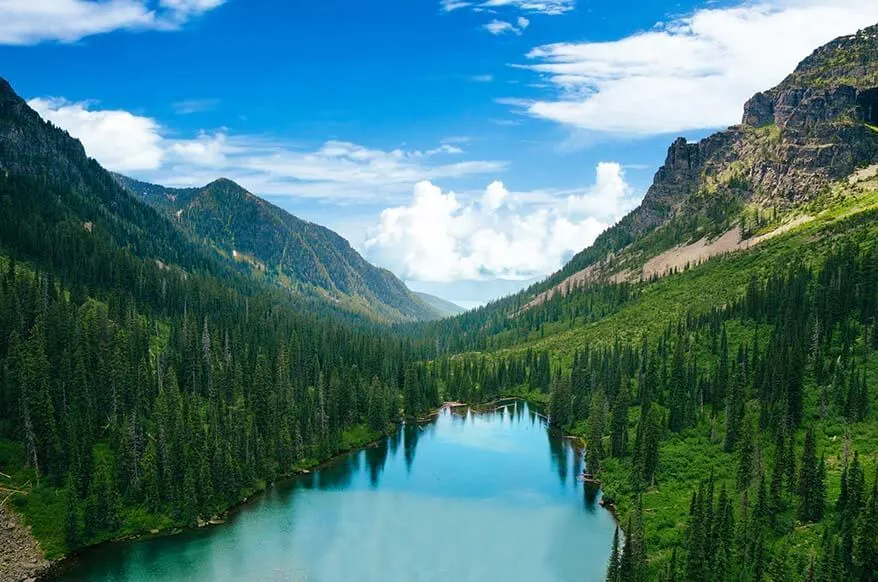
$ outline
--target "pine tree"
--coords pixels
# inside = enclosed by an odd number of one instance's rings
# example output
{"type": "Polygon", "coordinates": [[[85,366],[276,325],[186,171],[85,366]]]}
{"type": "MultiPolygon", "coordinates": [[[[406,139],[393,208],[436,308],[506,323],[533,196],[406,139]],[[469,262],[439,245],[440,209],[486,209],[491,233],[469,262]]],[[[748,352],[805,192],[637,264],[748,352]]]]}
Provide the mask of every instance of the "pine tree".
{"type": "Polygon", "coordinates": [[[617,393],[613,406],[611,416],[611,456],[616,457],[624,456],[627,452],[628,432],[628,411],[630,403],[629,392],[626,381],[622,383],[622,387],[617,393]]]}
{"type": "Polygon", "coordinates": [[[602,440],[605,421],[606,409],[606,402],[603,390],[599,388],[594,393],[591,404],[588,421],[588,436],[586,454],[586,465],[588,470],[592,473],[596,473],[600,471],[601,461],[604,455],[602,440]]]}
{"type": "Polygon", "coordinates": [[[703,574],[707,572],[705,564],[708,558],[705,551],[705,543],[706,537],[710,533],[705,529],[710,526],[705,521],[706,514],[705,507],[706,503],[704,485],[702,481],[697,491],[693,491],[690,507],[690,512],[685,535],[687,553],[684,571],[686,580],[701,580],[703,574]]]}
{"type": "Polygon", "coordinates": [[[725,483],[721,487],[712,536],[714,542],[713,567],[712,579],[721,582],[726,579],[732,568],[732,561],[735,529],[734,514],[731,500],[728,495],[725,483]]]}
{"type": "Polygon", "coordinates": [[[806,435],[798,484],[798,491],[800,498],[798,517],[802,522],[815,522],[821,519],[823,512],[823,493],[825,489],[816,453],[816,436],[812,425],[808,430],[806,435]]]}
{"type": "Polygon", "coordinates": [[[677,341],[671,367],[670,388],[671,392],[670,397],[670,403],[669,429],[673,432],[679,432],[687,426],[687,419],[686,412],[688,401],[688,384],[685,365],[683,346],[683,339],[681,336],[677,341]]]}
{"type": "Polygon", "coordinates": [[[734,450],[740,438],[745,415],[744,400],[745,380],[743,376],[743,372],[740,365],[736,364],[734,368],[727,399],[726,412],[726,434],[724,444],[724,448],[728,453],[734,450]]]}
{"type": "Polygon", "coordinates": [[[76,486],[73,481],[72,477],[68,477],[66,491],[67,495],[66,508],[65,539],[68,551],[77,550],[81,543],[81,532],[79,513],[79,498],[76,486]]]}
{"type": "Polygon", "coordinates": [[[827,473],[826,468],[825,457],[822,453],[817,471],[814,488],[814,521],[821,521],[824,516],[826,500],[826,479],[827,473]]]}
{"type": "Polygon", "coordinates": [[[571,388],[570,379],[559,371],[554,375],[550,404],[550,418],[552,425],[562,428],[570,425],[573,421],[572,408],[573,401],[571,388]]]}
{"type": "Polygon", "coordinates": [[[742,442],[739,449],[737,476],[737,487],[739,492],[748,489],[752,481],[753,471],[754,443],[754,439],[752,423],[748,421],[744,423],[742,442]]]}
{"type": "Polygon", "coordinates": [[[770,519],[773,526],[776,526],[776,518],[783,508],[782,498],[783,492],[783,484],[787,464],[786,451],[783,432],[779,431],[776,445],[773,470],[769,490],[769,507],[770,519]]]}
{"type": "Polygon", "coordinates": [[[854,575],[860,580],[874,582],[878,577],[878,471],[876,475],[869,498],[857,522],[852,556],[854,575]]]}
{"type": "Polygon", "coordinates": [[[616,526],[613,537],[611,554],[609,560],[606,577],[606,582],[622,582],[620,578],[620,558],[620,542],[619,527],[616,526]]]}

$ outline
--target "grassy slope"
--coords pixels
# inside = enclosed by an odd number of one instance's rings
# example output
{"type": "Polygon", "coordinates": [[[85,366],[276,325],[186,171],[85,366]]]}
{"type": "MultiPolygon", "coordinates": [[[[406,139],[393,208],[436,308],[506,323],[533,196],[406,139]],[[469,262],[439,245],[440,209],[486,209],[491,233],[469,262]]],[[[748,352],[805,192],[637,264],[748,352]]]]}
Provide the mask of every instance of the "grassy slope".
{"type": "MultiPolygon", "coordinates": [[[[720,257],[685,272],[642,285],[637,298],[609,316],[592,324],[573,327],[566,323],[546,325],[540,337],[501,352],[497,355],[529,349],[550,351],[554,360],[568,366],[573,354],[585,343],[598,344],[620,340],[637,342],[644,334],[655,336],[687,312],[703,312],[742,296],[752,275],[763,276],[797,259],[809,264],[819,263],[829,248],[842,241],[856,241],[864,245],[876,244],[878,237],[878,181],[874,180],[854,191],[842,185],[832,194],[831,204],[823,200],[818,208],[805,209],[816,218],[751,250],[720,257]]],[[[653,573],[669,559],[671,548],[682,541],[691,496],[700,481],[714,473],[718,489],[724,481],[734,493],[738,454],[723,452],[724,416],[720,414],[716,427],[716,437],[712,440],[713,427],[708,419],[678,435],[669,435],[661,444],[657,485],[643,496],[648,549],[653,573]]],[[[795,507],[790,506],[780,521],[790,527],[775,543],[787,544],[794,561],[803,559],[802,572],[807,566],[807,548],[818,547],[820,536],[833,517],[832,506],[839,495],[844,446],[859,451],[869,487],[878,466],[878,355],[872,354],[866,364],[867,380],[870,391],[870,415],[867,421],[848,426],[839,418],[818,419],[818,391],[811,378],[806,386],[805,422],[797,434],[797,464],[800,460],[807,423],[814,422],[818,437],[818,452],[827,454],[827,517],[819,524],[793,527],[795,507]]],[[[630,458],[606,460],[602,476],[604,493],[616,500],[621,523],[633,508],[630,486],[630,458]]],[[[727,323],[732,353],[740,342],[751,343],[755,331],[753,324],[727,323]]],[[[768,437],[757,444],[766,460],[769,477],[775,443],[768,437]]],[[[634,407],[629,414],[629,443],[633,443],[640,409],[634,407]]],[[[587,422],[580,422],[572,431],[575,436],[587,437],[587,422]]],[[[758,332],[765,341],[770,336],[765,327],[758,332]]],[[[547,395],[536,395],[538,401],[548,402],[547,395]]],[[[733,493],[737,513],[740,495],[733,493]]],[[[751,488],[750,499],[755,502],[755,490],[751,488]]],[[[756,402],[749,403],[751,410],[757,408],[756,402]]]]}
{"type": "Polygon", "coordinates": [[[640,285],[637,297],[609,316],[591,324],[572,327],[567,323],[555,323],[544,326],[543,333],[506,351],[517,352],[529,349],[550,351],[555,357],[567,362],[584,343],[611,342],[618,338],[624,341],[637,341],[645,334],[653,336],[663,331],[668,323],[687,313],[707,311],[741,296],[752,276],[766,275],[795,260],[808,262],[819,261],[825,252],[841,239],[853,239],[865,242],[878,237],[878,221],[874,217],[866,224],[860,224],[863,218],[878,211],[878,182],[872,180],[869,189],[856,195],[848,194],[832,207],[817,214],[813,220],[747,251],[741,251],[720,257],[684,272],[640,285]]]}
{"type": "MultiPolygon", "coordinates": [[[[734,492],[738,458],[736,453],[726,453],[722,451],[723,419],[721,415],[717,423],[717,438],[711,441],[712,425],[704,419],[699,425],[664,440],[660,448],[660,462],[656,486],[643,495],[646,532],[651,565],[656,567],[669,559],[671,547],[682,542],[692,491],[713,472],[717,482],[717,491],[722,482],[726,482],[730,492],[734,492]]],[[[813,422],[816,430],[818,453],[826,454],[827,472],[827,514],[822,522],[793,528],[776,542],[789,544],[794,554],[808,557],[807,548],[819,547],[820,535],[833,519],[833,505],[839,494],[844,450],[847,441],[851,451],[858,450],[869,487],[874,479],[878,459],[878,358],[873,355],[867,363],[867,381],[870,388],[870,416],[866,421],[849,425],[837,418],[818,419],[817,389],[814,385],[807,386],[806,423],[813,422]]],[[[604,492],[617,501],[619,514],[622,524],[633,507],[629,486],[630,462],[629,458],[606,460],[602,477],[604,492]]],[[[770,438],[763,438],[758,445],[766,459],[766,479],[770,478],[774,445],[770,438]]],[[[797,466],[800,461],[806,429],[804,425],[797,433],[797,466]]],[[[638,412],[636,408],[631,410],[628,442],[633,442],[638,412]]],[[[786,513],[780,521],[793,526],[794,505],[786,513]]],[[[576,429],[577,436],[586,436],[585,425],[576,429]]],[[[750,500],[755,503],[755,489],[750,489],[750,500]]],[[[740,496],[733,493],[737,508],[740,496]]]]}

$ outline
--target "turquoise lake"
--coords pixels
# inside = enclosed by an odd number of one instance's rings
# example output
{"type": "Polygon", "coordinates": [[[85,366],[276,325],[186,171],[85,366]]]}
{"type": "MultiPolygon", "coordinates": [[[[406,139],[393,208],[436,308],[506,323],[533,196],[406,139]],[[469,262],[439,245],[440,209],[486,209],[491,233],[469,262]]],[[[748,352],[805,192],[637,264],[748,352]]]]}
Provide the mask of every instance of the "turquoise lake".
{"type": "Polygon", "coordinates": [[[365,582],[440,581],[541,581],[586,582],[603,580],[615,525],[612,516],[598,505],[599,492],[586,490],[576,477],[583,471],[582,458],[567,441],[551,434],[542,418],[528,409],[527,404],[513,402],[492,412],[474,413],[465,409],[445,410],[430,424],[401,427],[397,434],[376,446],[343,457],[318,471],[274,486],[234,512],[223,525],[152,540],[107,545],[85,553],[58,579],[64,582],[253,581],[365,582]]]}

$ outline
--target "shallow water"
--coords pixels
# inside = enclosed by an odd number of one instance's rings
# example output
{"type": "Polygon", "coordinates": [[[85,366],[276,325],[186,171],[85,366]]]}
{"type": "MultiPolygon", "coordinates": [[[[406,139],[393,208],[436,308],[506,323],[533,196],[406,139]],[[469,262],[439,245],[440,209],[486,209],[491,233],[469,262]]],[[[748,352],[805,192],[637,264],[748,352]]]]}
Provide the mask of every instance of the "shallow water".
{"type": "Polygon", "coordinates": [[[278,485],[235,512],[225,525],[193,531],[177,536],[105,546],[86,553],[60,580],[65,582],[248,581],[380,582],[411,581],[603,581],[614,527],[613,517],[597,505],[599,493],[586,491],[576,477],[582,470],[582,461],[567,441],[550,434],[544,422],[523,403],[512,403],[492,413],[443,412],[429,425],[402,427],[396,435],[377,446],[346,456],[317,472],[278,485]]]}

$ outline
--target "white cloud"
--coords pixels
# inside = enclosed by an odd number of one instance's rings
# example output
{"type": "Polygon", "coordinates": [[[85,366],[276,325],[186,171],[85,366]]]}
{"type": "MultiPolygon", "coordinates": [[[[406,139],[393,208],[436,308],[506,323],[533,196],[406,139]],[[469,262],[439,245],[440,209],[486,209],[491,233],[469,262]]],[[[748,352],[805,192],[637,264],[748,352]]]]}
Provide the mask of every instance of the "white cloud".
{"type": "Polygon", "coordinates": [[[513,33],[519,35],[529,26],[530,22],[526,17],[519,17],[515,24],[508,22],[496,19],[482,26],[493,35],[499,35],[507,33],[513,33]]]}
{"type": "Polygon", "coordinates": [[[821,45],[838,36],[852,33],[878,20],[878,3],[873,0],[765,0],[733,7],[701,9],[644,32],[610,42],[556,43],[535,48],[527,56],[536,62],[525,67],[543,75],[559,93],[556,99],[531,101],[519,105],[530,115],[588,131],[626,135],[648,135],[727,126],[739,122],[743,103],[755,92],[773,87],[795,68],[799,61],[821,45]]]}
{"type": "Polygon", "coordinates": [[[191,18],[200,15],[221,5],[226,0],[160,0],[159,4],[146,0],[1,0],[0,5],[0,44],[17,45],[30,45],[45,41],[74,42],[88,36],[119,30],[175,30],[191,18]]]}
{"type": "Polygon", "coordinates": [[[515,26],[508,22],[495,19],[492,21],[483,25],[483,28],[492,34],[497,35],[514,32],[519,33],[515,26]]]}
{"type": "Polygon", "coordinates": [[[501,8],[510,8],[529,13],[535,13],[549,15],[560,15],[574,10],[577,0],[488,0],[471,2],[463,0],[440,0],[440,9],[445,12],[450,12],[468,7],[477,12],[494,11],[501,8]]]}
{"type": "Polygon", "coordinates": [[[575,0],[488,0],[480,4],[481,7],[488,8],[513,7],[526,12],[550,15],[560,15],[574,10],[576,4],[575,0]]]}
{"type": "Polygon", "coordinates": [[[151,119],[134,115],[126,111],[116,110],[89,111],[87,103],[72,103],[59,99],[38,99],[29,100],[28,104],[43,117],[81,140],[89,155],[97,159],[111,169],[122,172],[153,169],[160,166],[165,154],[158,124],[151,119]]]}
{"type": "MultiPolygon", "coordinates": [[[[443,12],[450,12],[466,8],[478,13],[486,13],[495,14],[512,11],[520,13],[548,15],[562,15],[575,9],[575,0],[486,0],[475,2],[456,0],[440,0],[440,7],[443,12]]],[[[521,35],[530,24],[530,20],[524,16],[520,15],[508,21],[497,17],[481,26],[493,35],[500,35],[508,33],[521,35]]]]}
{"type": "Polygon", "coordinates": [[[404,197],[415,183],[425,180],[453,179],[502,171],[507,166],[504,161],[455,159],[464,154],[462,138],[447,139],[433,148],[425,150],[382,150],[342,141],[329,141],[314,150],[283,140],[273,140],[262,137],[231,134],[225,130],[201,133],[193,138],[169,137],[156,120],[125,111],[96,109],[88,102],[72,103],[58,98],[36,98],[27,103],[40,114],[82,141],[87,153],[109,169],[171,186],[201,186],[222,175],[237,181],[252,191],[267,195],[284,195],[347,201],[385,200],[404,197]]]}
{"type": "Polygon", "coordinates": [[[441,9],[445,12],[449,12],[470,6],[472,4],[469,2],[457,0],[441,0],[440,5],[441,9]]]}
{"type": "Polygon", "coordinates": [[[590,245],[599,234],[635,204],[620,165],[606,162],[598,165],[596,184],[581,194],[565,196],[555,192],[512,193],[499,181],[492,182],[482,194],[465,201],[453,192],[444,192],[430,181],[419,181],[408,204],[384,210],[377,228],[365,244],[369,256],[409,280],[435,282],[466,280],[506,279],[520,280],[543,276],[559,268],[573,254],[590,245]]]}
{"type": "Polygon", "coordinates": [[[210,98],[208,99],[193,99],[178,101],[172,104],[171,106],[175,113],[179,115],[186,115],[211,111],[217,108],[220,104],[220,100],[215,98],[210,98]]]}

